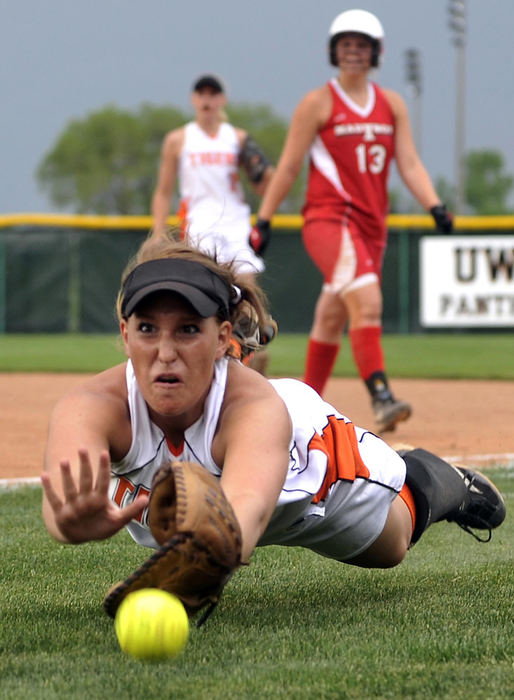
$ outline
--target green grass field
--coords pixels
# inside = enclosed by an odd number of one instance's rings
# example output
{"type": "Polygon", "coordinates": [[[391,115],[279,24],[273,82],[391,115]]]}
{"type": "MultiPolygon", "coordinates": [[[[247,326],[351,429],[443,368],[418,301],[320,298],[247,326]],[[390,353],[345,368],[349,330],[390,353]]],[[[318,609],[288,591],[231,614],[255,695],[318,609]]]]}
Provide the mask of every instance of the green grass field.
{"type": "MultiPolygon", "coordinates": [[[[431,528],[399,567],[381,572],[342,565],[296,548],[267,547],[256,552],[250,565],[237,572],[227,587],[218,609],[203,628],[193,628],[185,651],[174,661],[147,664],[130,659],[119,650],[112,622],[102,611],[102,599],[109,586],[139,566],[149,552],[134,544],[125,531],[107,542],[60,546],[47,535],[40,516],[41,490],[35,486],[0,491],[2,573],[0,577],[0,694],[1,700],[138,699],[238,700],[243,699],[325,700],[381,698],[496,699],[514,698],[514,520],[511,514],[514,494],[514,469],[510,467],[489,472],[507,500],[507,519],[488,544],[480,544],[454,525],[438,524],[431,528]]],[[[384,336],[384,346],[391,376],[422,377],[514,379],[514,337],[499,335],[384,336]]],[[[0,338],[0,371],[44,371],[97,372],[125,359],[116,336],[71,336],[7,335],[0,338]]],[[[307,337],[282,335],[272,344],[271,374],[298,376],[302,373],[307,337]]],[[[346,340],[334,374],[341,376],[356,376],[346,340]]]]}
{"type": "MultiPolygon", "coordinates": [[[[417,335],[384,335],[384,347],[389,375],[393,377],[470,378],[481,379],[514,379],[514,334],[421,334],[417,335]]],[[[120,340],[117,336],[103,335],[26,335],[8,334],[0,337],[0,371],[24,371],[93,372],[102,370],[123,360],[124,356],[120,340]]],[[[307,339],[307,335],[279,334],[270,347],[271,360],[270,373],[276,376],[302,376],[307,339]]],[[[334,376],[357,376],[347,339],[345,339],[334,372],[334,376]]]]}
{"type": "Polygon", "coordinates": [[[505,699],[514,697],[514,627],[512,602],[514,598],[514,520],[511,515],[514,490],[514,471],[504,469],[491,473],[507,500],[508,518],[489,544],[479,544],[456,526],[445,523],[432,526],[399,567],[385,571],[361,569],[333,562],[296,548],[271,547],[256,551],[250,566],[239,570],[230,582],[216,611],[203,628],[192,627],[186,650],[174,660],[150,664],[133,660],[120,652],[111,620],[104,614],[100,604],[108,587],[137,567],[148,554],[123,532],[109,541],[75,546],[58,545],[45,533],[40,516],[40,489],[30,487],[0,492],[2,571],[0,582],[0,693],[4,700],[88,698],[222,700],[258,699],[421,698],[505,699]]]}

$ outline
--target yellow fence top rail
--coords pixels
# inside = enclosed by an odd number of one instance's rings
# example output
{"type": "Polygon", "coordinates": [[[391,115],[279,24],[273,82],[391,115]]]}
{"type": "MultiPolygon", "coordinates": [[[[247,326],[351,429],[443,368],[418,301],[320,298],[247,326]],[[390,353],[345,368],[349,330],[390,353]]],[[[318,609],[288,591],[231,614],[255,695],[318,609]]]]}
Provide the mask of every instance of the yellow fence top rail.
{"type": "MultiPolygon", "coordinates": [[[[19,226],[48,226],[74,228],[111,229],[150,229],[152,225],[152,216],[110,216],[59,214],[29,213],[0,214],[0,228],[5,228],[19,226]]],[[[494,230],[505,229],[514,229],[514,215],[502,216],[455,216],[455,229],[471,230],[490,229],[494,230]]],[[[390,214],[387,219],[388,227],[395,228],[435,229],[432,216],[420,214],[390,214]]],[[[279,229],[301,229],[303,222],[302,215],[276,215],[273,219],[273,227],[279,229]]],[[[169,225],[177,226],[179,222],[178,217],[170,216],[167,221],[169,225]]],[[[251,221],[255,221],[254,215],[251,221]]]]}

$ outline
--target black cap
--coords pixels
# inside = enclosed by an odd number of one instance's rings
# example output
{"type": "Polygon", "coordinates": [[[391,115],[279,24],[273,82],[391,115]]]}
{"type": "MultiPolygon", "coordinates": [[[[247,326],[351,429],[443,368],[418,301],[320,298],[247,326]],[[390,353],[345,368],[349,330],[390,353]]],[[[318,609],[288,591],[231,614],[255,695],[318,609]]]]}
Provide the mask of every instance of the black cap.
{"type": "Polygon", "coordinates": [[[224,93],[225,91],[224,87],[220,79],[213,75],[203,75],[197,79],[193,85],[192,91],[195,92],[203,90],[205,88],[209,88],[218,93],[224,93]]]}
{"type": "Polygon", "coordinates": [[[231,294],[231,289],[216,272],[195,261],[173,258],[164,258],[141,263],[129,274],[123,285],[122,294],[121,315],[127,319],[134,311],[137,305],[149,294],[160,291],[172,291],[180,295],[194,308],[198,315],[204,318],[212,316],[221,310],[223,317],[229,319],[229,306],[231,294]]]}

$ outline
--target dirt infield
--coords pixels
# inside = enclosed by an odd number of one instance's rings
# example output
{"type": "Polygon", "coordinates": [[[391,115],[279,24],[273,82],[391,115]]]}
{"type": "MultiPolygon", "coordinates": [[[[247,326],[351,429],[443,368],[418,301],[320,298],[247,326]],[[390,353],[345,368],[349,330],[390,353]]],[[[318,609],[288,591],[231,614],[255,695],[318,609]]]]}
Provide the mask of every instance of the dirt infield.
{"type": "MultiPolygon", "coordinates": [[[[393,433],[383,435],[388,442],[405,442],[422,446],[450,459],[468,458],[469,463],[505,463],[514,461],[514,382],[423,380],[397,380],[393,380],[393,388],[398,396],[411,402],[414,408],[413,416],[393,433]]],[[[35,477],[40,473],[50,410],[57,399],[84,379],[84,374],[34,374],[0,373],[0,478],[35,477]]],[[[333,379],[329,384],[325,398],[359,425],[373,429],[373,419],[368,399],[362,383],[355,379],[333,379]]]]}

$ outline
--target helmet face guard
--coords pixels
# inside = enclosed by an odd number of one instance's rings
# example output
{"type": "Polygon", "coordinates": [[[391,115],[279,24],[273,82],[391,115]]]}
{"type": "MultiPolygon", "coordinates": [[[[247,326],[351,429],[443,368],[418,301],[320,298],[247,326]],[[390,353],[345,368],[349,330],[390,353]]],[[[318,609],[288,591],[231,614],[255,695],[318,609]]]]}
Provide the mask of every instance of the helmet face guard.
{"type": "MultiPolygon", "coordinates": [[[[378,67],[380,63],[381,44],[382,43],[368,35],[364,34],[365,37],[370,40],[372,47],[372,53],[370,66],[374,68],[378,67]]],[[[331,65],[338,67],[336,52],[336,44],[341,37],[350,32],[342,32],[332,37],[329,42],[329,61],[331,65]]]]}
{"type": "Polygon", "coordinates": [[[346,11],[338,15],[333,21],[329,30],[329,58],[331,65],[338,67],[336,55],[336,45],[341,36],[348,33],[353,33],[362,35],[369,39],[372,45],[372,50],[371,67],[378,67],[380,63],[380,56],[383,48],[384,30],[380,22],[376,16],[369,12],[364,10],[355,9],[346,11]]]}

